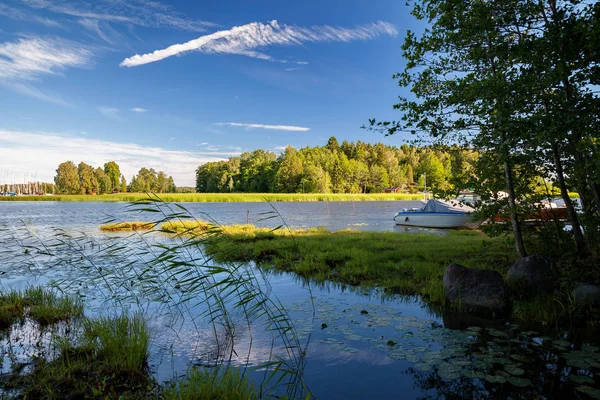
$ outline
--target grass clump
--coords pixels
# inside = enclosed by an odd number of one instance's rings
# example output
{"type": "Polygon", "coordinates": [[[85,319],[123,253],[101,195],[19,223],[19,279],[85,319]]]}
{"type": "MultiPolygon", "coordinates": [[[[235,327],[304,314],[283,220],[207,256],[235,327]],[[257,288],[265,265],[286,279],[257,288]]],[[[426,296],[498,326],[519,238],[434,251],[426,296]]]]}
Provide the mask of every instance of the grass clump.
{"type": "Polygon", "coordinates": [[[100,229],[103,231],[115,232],[124,231],[128,231],[149,230],[154,228],[155,224],[151,222],[131,221],[124,222],[111,224],[101,225],[100,229]]]}
{"type": "Polygon", "coordinates": [[[244,377],[237,368],[214,369],[202,369],[194,368],[188,372],[186,378],[166,388],[163,393],[164,400],[218,400],[222,399],[233,400],[254,400],[259,398],[259,397],[254,387],[248,383],[247,377],[244,377]]]}
{"type": "Polygon", "coordinates": [[[83,304],[79,298],[71,296],[58,296],[57,293],[50,289],[39,287],[32,287],[22,291],[14,290],[0,293],[0,329],[9,327],[19,320],[23,320],[27,317],[37,322],[42,326],[49,325],[61,321],[66,321],[70,319],[80,317],[83,313],[83,304]]]}
{"type": "Polygon", "coordinates": [[[50,362],[45,359],[36,360],[33,372],[25,377],[23,394],[24,398],[54,398],[58,399],[77,398],[151,398],[150,394],[157,388],[149,374],[147,364],[149,353],[150,334],[143,318],[138,315],[132,316],[123,315],[116,317],[84,321],[83,330],[78,336],[77,340],[62,338],[57,339],[58,356],[50,362]]]}

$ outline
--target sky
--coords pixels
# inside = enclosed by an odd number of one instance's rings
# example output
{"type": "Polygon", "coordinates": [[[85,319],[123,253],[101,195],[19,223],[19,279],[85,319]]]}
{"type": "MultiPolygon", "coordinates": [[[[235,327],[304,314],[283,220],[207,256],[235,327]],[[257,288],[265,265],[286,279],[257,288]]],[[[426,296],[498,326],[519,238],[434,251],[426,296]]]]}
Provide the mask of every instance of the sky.
{"type": "Polygon", "coordinates": [[[262,0],[247,1],[85,0],[1,0],[0,5],[0,183],[22,183],[29,179],[51,182],[58,164],[64,161],[85,162],[96,167],[114,159],[128,180],[142,167],[151,167],[173,176],[178,186],[194,186],[195,169],[204,162],[220,160],[260,148],[279,153],[288,145],[298,148],[325,145],[330,136],[343,140],[399,145],[411,138],[400,135],[387,138],[360,128],[371,118],[382,120],[400,118],[392,108],[398,97],[407,93],[391,77],[405,66],[400,48],[407,30],[419,30],[403,1],[308,0],[300,1],[262,0]]]}

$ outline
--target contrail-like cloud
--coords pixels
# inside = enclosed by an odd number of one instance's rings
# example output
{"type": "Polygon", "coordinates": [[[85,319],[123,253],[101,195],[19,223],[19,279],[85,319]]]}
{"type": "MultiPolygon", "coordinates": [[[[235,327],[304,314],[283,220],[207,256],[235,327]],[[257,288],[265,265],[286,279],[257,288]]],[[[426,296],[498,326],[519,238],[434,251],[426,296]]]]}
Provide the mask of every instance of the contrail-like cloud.
{"type": "Polygon", "coordinates": [[[120,65],[127,67],[134,67],[162,60],[166,58],[192,51],[198,51],[209,53],[236,54],[265,60],[274,61],[271,56],[257,51],[256,49],[274,45],[299,45],[309,42],[347,42],[359,40],[371,40],[383,35],[395,36],[398,32],[392,24],[381,21],[353,28],[346,28],[327,26],[300,27],[292,25],[281,25],[275,20],[266,24],[255,22],[225,30],[218,31],[181,44],[176,44],[160,50],[141,55],[135,55],[124,60],[120,65]]]}
{"type": "Polygon", "coordinates": [[[309,131],[310,128],[298,126],[282,125],[253,124],[245,123],[228,122],[226,123],[217,123],[214,125],[224,126],[243,127],[247,129],[262,129],[271,130],[292,131],[309,131]]]}

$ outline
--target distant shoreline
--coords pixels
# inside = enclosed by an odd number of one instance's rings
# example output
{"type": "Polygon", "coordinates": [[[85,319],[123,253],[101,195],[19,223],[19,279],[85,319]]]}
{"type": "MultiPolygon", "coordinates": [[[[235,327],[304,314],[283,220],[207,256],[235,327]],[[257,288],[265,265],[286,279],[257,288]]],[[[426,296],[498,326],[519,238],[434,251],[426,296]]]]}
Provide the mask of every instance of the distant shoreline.
{"type": "MultiPolygon", "coordinates": [[[[424,194],[392,193],[354,194],[285,193],[165,193],[157,195],[160,200],[167,202],[288,202],[346,201],[388,201],[411,200],[420,200],[424,198],[424,194]]],[[[149,195],[142,193],[119,193],[117,194],[93,195],[63,195],[41,196],[0,196],[0,202],[5,201],[49,201],[72,202],[130,202],[148,199],[149,195]]]]}

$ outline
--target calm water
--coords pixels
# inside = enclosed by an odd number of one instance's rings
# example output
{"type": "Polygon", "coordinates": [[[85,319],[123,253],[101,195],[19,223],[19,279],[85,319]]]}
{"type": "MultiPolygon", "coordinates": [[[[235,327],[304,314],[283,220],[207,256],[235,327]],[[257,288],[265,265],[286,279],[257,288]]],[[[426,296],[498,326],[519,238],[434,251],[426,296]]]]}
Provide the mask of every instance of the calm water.
{"type": "MultiPolygon", "coordinates": [[[[469,317],[430,312],[418,298],[390,297],[375,291],[366,292],[338,285],[315,285],[288,274],[267,274],[261,284],[280,300],[293,320],[303,345],[307,345],[307,362],[303,375],[312,393],[319,399],[504,398],[599,398],[600,351],[590,339],[564,333],[543,332],[537,327],[520,326],[509,321],[487,321],[469,317]]],[[[167,308],[158,300],[142,306],[127,302],[131,309],[142,309],[146,312],[153,334],[151,368],[161,381],[183,374],[189,364],[209,365],[214,355],[210,328],[201,317],[202,306],[195,308],[185,317],[178,316],[177,310],[167,308]]],[[[28,224],[43,239],[55,227],[61,227],[73,234],[84,232],[100,242],[120,240],[123,235],[108,235],[99,232],[98,225],[111,218],[122,220],[152,220],[156,216],[132,214],[123,203],[36,203],[0,202],[0,225],[16,227],[28,224]]],[[[312,203],[275,203],[274,207],[290,227],[325,227],[332,230],[348,228],[375,231],[395,231],[401,234],[420,232],[445,234],[434,230],[409,230],[395,226],[391,218],[401,208],[418,206],[419,202],[316,202],[312,203]]],[[[186,203],[185,207],[199,219],[210,218],[221,224],[243,223],[248,222],[264,226],[279,226],[282,219],[266,219],[274,210],[266,203],[186,203]]],[[[64,267],[45,268],[43,260],[34,268],[18,265],[21,255],[10,256],[4,253],[0,266],[0,286],[5,287],[23,287],[34,282],[40,284],[55,280],[79,279],[64,267]]],[[[240,319],[240,325],[236,326],[234,363],[256,365],[266,362],[271,351],[271,336],[254,332],[251,346],[247,330],[240,319]]],[[[89,316],[120,308],[94,286],[80,288],[86,296],[89,316]]],[[[141,242],[129,239],[122,242],[133,249],[141,242]]],[[[253,372],[252,379],[259,382],[263,374],[253,372]]],[[[96,248],[90,247],[85,254],[94,254],[96,248]]],[[[98,259],[95,266],[109,261],[98,259]]],[[[174,289],[164,294],[176,296],[174,289]]],[[[275,351],[283,351],[276,344],[275,351]]]]}

